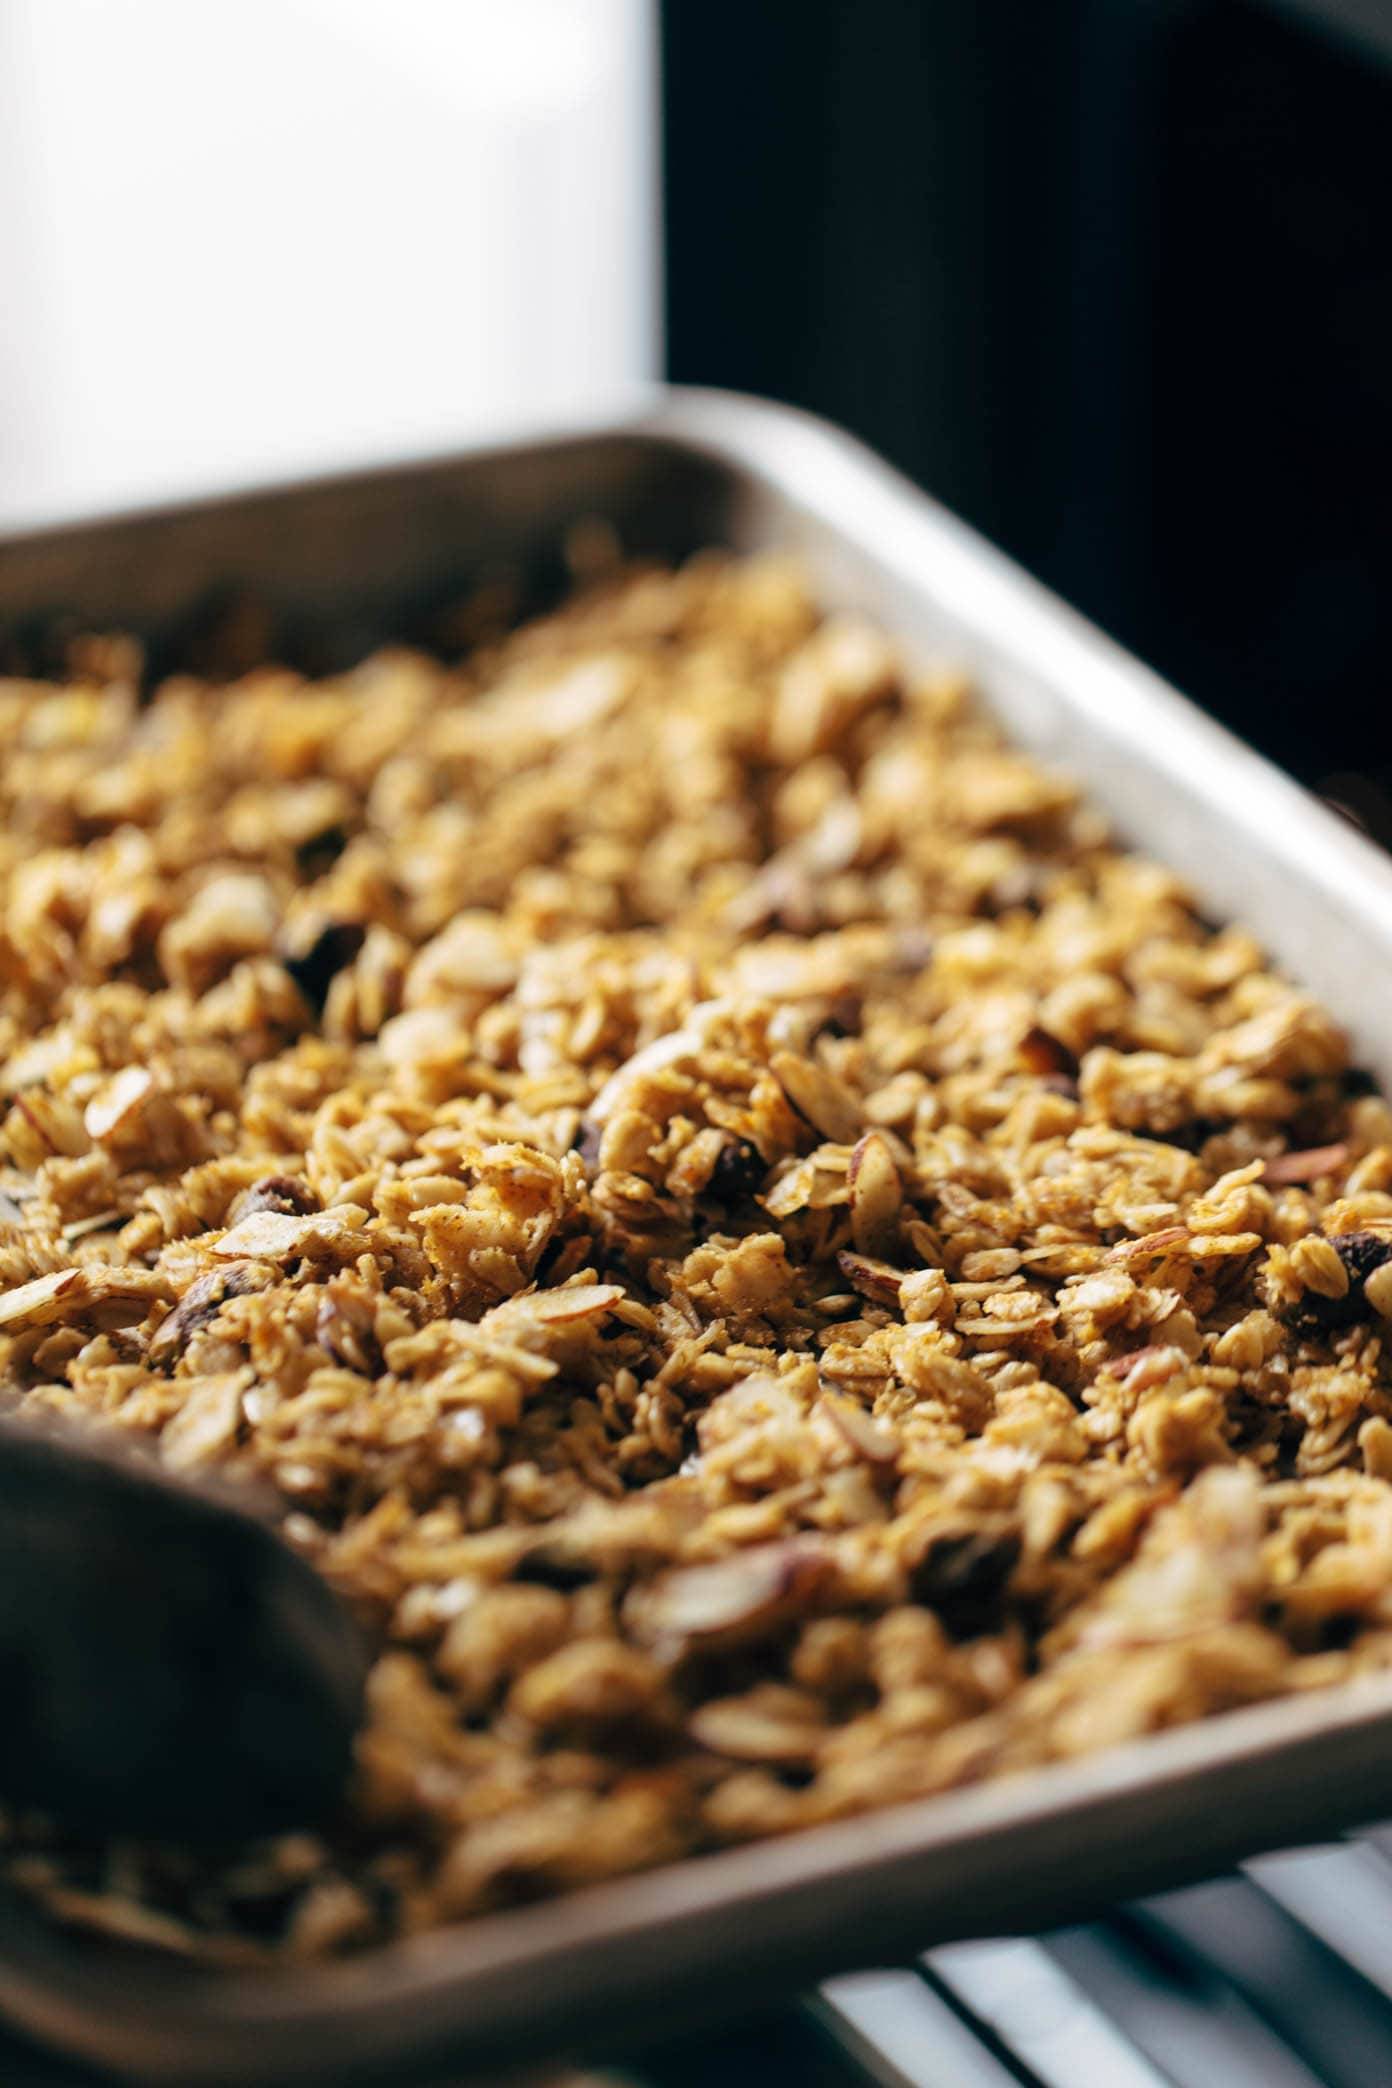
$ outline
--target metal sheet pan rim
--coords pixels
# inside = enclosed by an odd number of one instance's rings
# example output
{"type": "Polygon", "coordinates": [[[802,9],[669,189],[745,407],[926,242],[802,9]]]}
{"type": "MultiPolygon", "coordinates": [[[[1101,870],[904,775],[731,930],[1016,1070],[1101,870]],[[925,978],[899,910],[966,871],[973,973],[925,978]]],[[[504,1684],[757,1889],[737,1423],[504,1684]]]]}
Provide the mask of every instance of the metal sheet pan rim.
{"type": "MultiPolygon", "coordinates": [[[[490,1916],[330,1967],[215,1977],[171,1966],[104,1963],[9,1913],[0,1922],[0,2004],[36,2030],[108,2064],[179,2082],[282,2078],[287,2067],[340,2079],[411,2041],[491,2051],[593,2026],[596,2009],[635,2003],[645,1983],[696,1979],[702,1958],[729,1971],[805,1973],[871,1957],[895,1934],[907,1946],[978,1929],[1008,1905],[1010,1853],[1037,1863],[1036,1904],[1069,1904],[1069,1889],[1118,1889],[1131,1843],[1153,1875],[1181,1819],[1195,1860],[1218,1863],[1261,1844],[1346,1824],[1351,1787],[1365,1813],[1392,1801],[1392,1676],[1237,1711],[1070,1764],[945,1794],[776,1842],[699,1858],[513,1914],[490,1916]],[[539,2006],[532,1989],[570,1982],[569,2007],[539,2006]],[[70,1967],[72,2002],[54,1999],[53,1968],[70,1967]]],[[[793,411],[714,393],[655,394],[621,421],[598,420],[448,457],[420,455],[298,481],[227,488],[212,505],[262,500],[491,459],[502,471],[518,450],[633,437],[704,456],[770,487],[913,594],[928,577],[963,624],[1055,689],[1062,719],[1108,751],[1119,787],[1129,776],[1197,806],[1233,839],[1232,873],[1241,879],[1244,841],[1274,875],[1282,866],[1321,893],[1354,940],[1331,958],[1343,988],[1324,996],[1351,1009],[1367,989],[1345,954],[1359,943],[1392,973],[1392,863],[848,437],[793,411]]],[[[6,531],[0,548],[77,529],[206,512],[209,503],[181,498],[160,508],[45,519],[39,531],[6,531]]],[[[1385,1052],[1387,1002],[1368,1025],[1385,1052]]]]}

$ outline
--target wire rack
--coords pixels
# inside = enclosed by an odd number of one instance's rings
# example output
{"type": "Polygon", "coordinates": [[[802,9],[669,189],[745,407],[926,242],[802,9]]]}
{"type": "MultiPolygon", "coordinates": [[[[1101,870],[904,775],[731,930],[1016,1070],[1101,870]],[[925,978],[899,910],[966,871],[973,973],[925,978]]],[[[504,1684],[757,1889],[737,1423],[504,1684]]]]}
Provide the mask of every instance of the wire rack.
{"type": "Polygon", "coordinates": [[[1101,1920],[1035,1937],[960,1944],[932,1951],[913,1965],[833,1980],[795,2011],[710,2040],[645,2055],[619,2074],[648,2088],[757,2083],[766,2088],[1113,2088],[1382,2088],[1392,2081],[1392,1826],[1344,1842],[1265,1857],[1234,1875],[1122,1907],[1101,1920]]]}

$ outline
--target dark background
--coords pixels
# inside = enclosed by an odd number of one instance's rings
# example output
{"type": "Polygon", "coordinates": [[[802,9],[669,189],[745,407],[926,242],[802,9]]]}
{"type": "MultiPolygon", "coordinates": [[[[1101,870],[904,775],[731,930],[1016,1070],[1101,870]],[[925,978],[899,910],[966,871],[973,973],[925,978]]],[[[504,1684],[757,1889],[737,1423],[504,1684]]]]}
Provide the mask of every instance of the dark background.
{"type": "Polygon", "coordinates": [[[1392,482],[1392,0],[834,0],[669,0],[663,19],[670,376],[760,392],[818,410],[868,441],[1216,713],[1312,782],[1392,764],[1389,486],[1392,482]]]}

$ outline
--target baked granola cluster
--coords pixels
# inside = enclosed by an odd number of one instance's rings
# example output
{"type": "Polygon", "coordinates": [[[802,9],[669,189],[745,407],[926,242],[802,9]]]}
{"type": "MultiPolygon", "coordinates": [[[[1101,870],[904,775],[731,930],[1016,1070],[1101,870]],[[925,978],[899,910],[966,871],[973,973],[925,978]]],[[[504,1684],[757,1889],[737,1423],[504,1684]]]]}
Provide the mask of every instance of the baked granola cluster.
{"type": "Polygon", "coordinates": [[[19,1835],[10,1869],[61,1916],[172,1943],[317,1953],[1079,1752],[1243,1702],[1327,1683],[1392,1654],[1392,1409],[1383,1327],[1392,1310],[1392,1113],[1349,1066],[1342,1033],[1238,928],[1206,925],[1175,874],[1119,849],[1070,783],[1006,748],[953,675],[912,673],[875,629],[819,614],[785,564],[703,557],[679,572],[624,570],[454,665],[400,650],[318,683],[270,666],[223,685],[174,678],[142,701],[130,643],[89,640],[63,683],[0,682],[1,1086],[0,1371],[13,1399],[139,1430],[170,1464],[268,1480],[285,1500],[288,1533],[359,1612],[377,1649],[352,1798],[341,1828],[204,1859],[167,1849],[69,1850],[19,1835]]]}

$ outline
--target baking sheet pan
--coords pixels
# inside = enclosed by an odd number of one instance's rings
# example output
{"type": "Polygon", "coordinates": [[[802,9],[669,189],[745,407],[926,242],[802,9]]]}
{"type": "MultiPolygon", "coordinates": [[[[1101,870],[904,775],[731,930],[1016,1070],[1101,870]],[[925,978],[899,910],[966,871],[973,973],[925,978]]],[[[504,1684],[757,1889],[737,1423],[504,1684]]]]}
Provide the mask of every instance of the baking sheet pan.
{"type": "MultiPolygon", "coordinates": [[[[0,637],[25,638],[57,614],[77,627],[142,629],[157,659],[175,657],[213,598],[245,593],[268,605],[283,651],[327,664],[416,630],[485,571],[514,568],[541,592],[557,583],[565,532],[585,518],[609,521],[628,552],[680,556],[705,544],[790,549],[805,560],[823,600],[874,614],[917,656],[965,663],[1015,740],[1082,778],[1128,839],[1182,870],[1213,917],[1238,917],[1349,1025],[1360,1060],[1392,1085],[1392,863],[847,437],[785,409],[716,393],[659,392],[618,424],[130,515],[53,523],[0,539],[0,637]]],[[[765,2002],[780,1989],[955,1937],[1041,1925],[1392,1809],[1392,1676],[1225,1715],[1089,1759],[653,1872],[322,1966],[263,1973],[213,1972],[56,1933],[9,1899],[0,1900],[0,2007],[33,2033],[146,2082],[272,2084],[482,2065],[604,2045],[765,2002]]]]}

